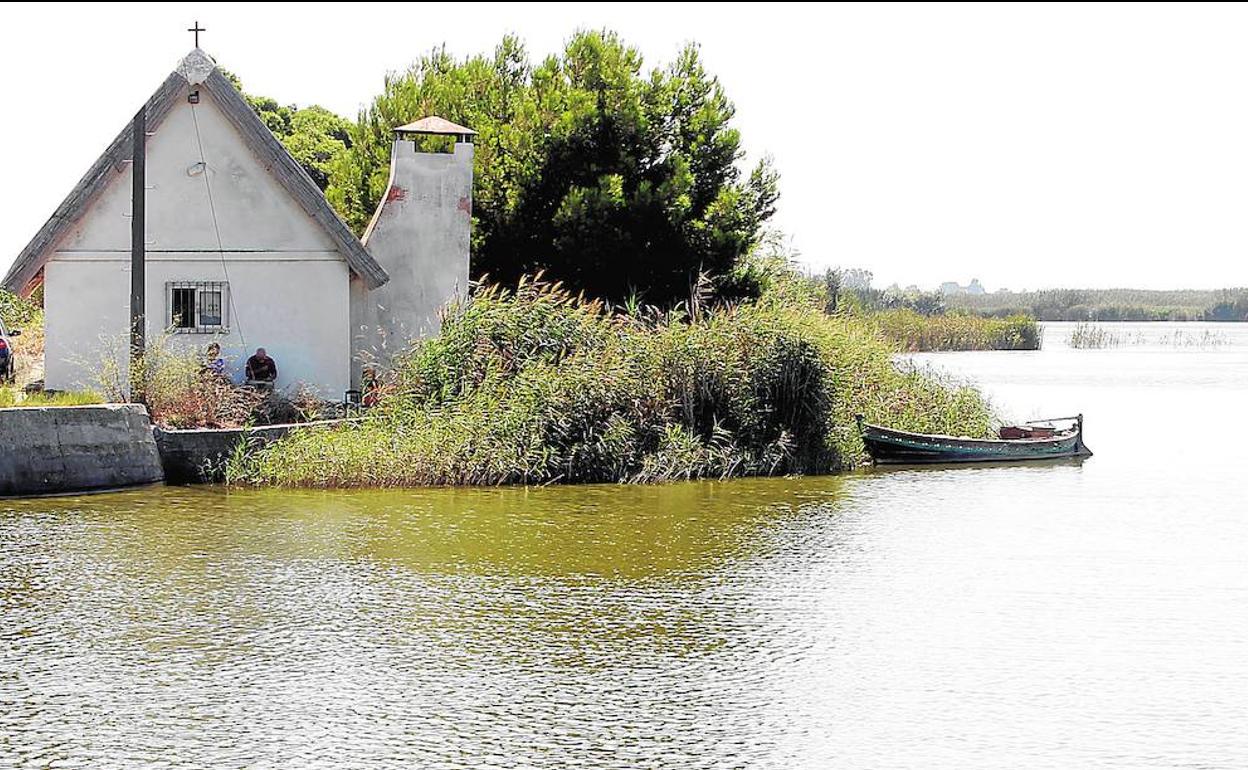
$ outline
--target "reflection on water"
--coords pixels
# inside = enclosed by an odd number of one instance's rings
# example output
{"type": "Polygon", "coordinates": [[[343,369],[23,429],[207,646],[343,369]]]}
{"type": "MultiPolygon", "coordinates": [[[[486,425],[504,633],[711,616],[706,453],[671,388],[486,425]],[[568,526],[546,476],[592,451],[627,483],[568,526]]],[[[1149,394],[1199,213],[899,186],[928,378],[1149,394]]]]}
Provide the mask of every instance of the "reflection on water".
{"type": "Polygon", "coordinates": [[[229,492],[213,489],[166,489],[0,505],[0,767],[638,767],[1238,767],[1248,763],[1244,692],[1248,691],[1248,531],[1243,524],[1245,452],[1226,419],[1242,412],[1248,385],[1248,337],[1236,327],[1218,327],[1231,341],[1212,350],[1125,349],[937,355],[924,360],[981,381],[1002,409],[1018,417],[1085,411],[1094,458],[1084,463],[880,471],[844,478],[784,479],[626,487],[349,492],[229,492]]]}

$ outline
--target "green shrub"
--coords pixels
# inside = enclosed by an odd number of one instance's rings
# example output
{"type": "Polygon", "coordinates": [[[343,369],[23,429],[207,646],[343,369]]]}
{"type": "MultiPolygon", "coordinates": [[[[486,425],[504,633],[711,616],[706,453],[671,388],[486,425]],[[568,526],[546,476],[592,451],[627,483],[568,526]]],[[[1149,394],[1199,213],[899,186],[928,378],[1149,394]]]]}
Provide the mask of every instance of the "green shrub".
{"type": "Polygon", "coordinates": [[[34,300],[24,298],[0,288],[0,318],[8,329],[21,328],[33,324],[41,326],[43,313],[41,305],[34,300]]]}
{"type": "Polygon", "coordinates": [[[300,388],[291,393],[261,392],[251,388],[237,386],[227,378],[213,375],[206,370],[202,351],[181,346],[168,332],[149,338],[143,358],[131,367],[124,349],[128,341],[123,338],[108,339],[98,362],[93,365],[96,385],[111,401],[124,402],[132,398],[145,405],[154,423],[168,428],[221,428],[308,421],[320,418],[324,403],[313,394],[300,388]]]}

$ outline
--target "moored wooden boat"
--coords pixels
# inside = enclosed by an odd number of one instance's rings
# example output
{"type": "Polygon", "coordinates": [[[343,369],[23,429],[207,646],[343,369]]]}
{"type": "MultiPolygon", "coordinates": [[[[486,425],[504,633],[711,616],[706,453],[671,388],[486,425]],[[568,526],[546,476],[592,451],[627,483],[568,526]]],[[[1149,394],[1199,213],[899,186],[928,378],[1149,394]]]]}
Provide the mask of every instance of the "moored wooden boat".
{"type": "Polygon", "coordinates": [[[1083,442],[1083,416],[1038,421],[1020,426],[1011,426],[1002,430],[1001,435],[1009,438],[983,439],[905,432],[866,423],[862,416],[858,417],[859,430],[868,452],[875,464],[919,464],[987,462],[1007,462],[1091,456],[1091,452],[1083,442]],[[1069,422],[1070,427],[1058,429],[1051,424],[1069,422]]]}

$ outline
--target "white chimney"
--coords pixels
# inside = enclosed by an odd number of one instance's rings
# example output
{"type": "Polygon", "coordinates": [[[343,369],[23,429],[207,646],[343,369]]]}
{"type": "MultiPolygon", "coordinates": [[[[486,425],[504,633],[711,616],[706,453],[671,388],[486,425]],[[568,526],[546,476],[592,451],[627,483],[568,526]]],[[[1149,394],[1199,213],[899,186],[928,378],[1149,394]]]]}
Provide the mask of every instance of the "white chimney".
{"type": "Polygon", "coordinates": [[[465,294],[468,288],[471,223],[474,130],[431,116],[396,129],[388,187],[362,240],[368,251],[387,272],[391,280],[371,292],[358,281],[352,282],[352,382],[357,387],[362,367],[374,363],[388,367],[394,356],[408,349],[412,341],[439,333],[439,311],[450,301],[465,294]],[[451,152],[420,152],[413,137],[432,136],[450,137],[454,144],[451,152]]]}

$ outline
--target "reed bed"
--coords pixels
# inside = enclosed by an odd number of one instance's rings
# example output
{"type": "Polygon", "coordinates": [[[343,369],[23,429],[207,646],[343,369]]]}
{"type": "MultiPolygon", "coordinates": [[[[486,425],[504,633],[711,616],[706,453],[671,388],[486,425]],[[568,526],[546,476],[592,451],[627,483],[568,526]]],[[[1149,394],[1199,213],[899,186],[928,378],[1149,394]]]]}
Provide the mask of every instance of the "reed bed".
{"type": "Polygon", "coordinates": [[[860,318],[825,315],[821,299],[788,285],[769,292],[756,302],[705,309],[696,302],[670,311],[617,312],[548,283],[529,281],[512,290],[482,286],[467,301],[449,310],[440,336],[420,343],[398,361],[379,402],[358,424],[302,430],[267,447],[241,448],[228,463],[227,478],[235,484],[327,487],[530,484],[561,482],[650,482],[671,479],[830,472],[860,462],[864,452],[854,424],[855,413],[905,429],[986,436],[993,426],[989,406],[974,389],[893,364],[894,348],[873,324],[860,318]]]}
{"type": "Polygon", "coordinates": [[[992,318],[963,313],[950,313],[938,315],[924,315],[909,309],[900,308],[875,312],[869,316],[885,338],[897,344],[901,350],[909,352],[990,350],[1039,350],[1041,342],[1040,328],[1035,319],[1024,315],[1017,315],[1004,318],[992,318]]]}
{"type": "Polygon", "coordinates": [[[1231,342],[1225,335],[1205,329],[1199,333],[1178,330],[1171,334],[1163,335],[1160,341],[1161,345],[1174,348],[1189,348],[1194,347],[1201,348],[1220,347],[1231,342]]]}
{"type": "Polygon", "coordinates": [[[1123,342],[1123,337],[1097,324],[1084,322],[1077,324],[1071,331],[1067,341],[1070,348],[1083,349],[1102,349],[1120,346],[1123,342]]]}
{"type": "Polygon", "coordinates": [[[1101,324],[1087,322],[1077,324],[1071,331],[1067,340],[1069,346],[1078,349],[1102,349],[1126,346],[1153,346],[1179,349],[1188,348],[1213,348],[1229,344],[1228,338],[1223,334],[1206,329],[1198,333],[1180,330],[1154,337],[1139,331],[1130,333],[1114,331],[1101,324]]]}

